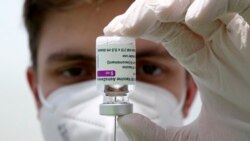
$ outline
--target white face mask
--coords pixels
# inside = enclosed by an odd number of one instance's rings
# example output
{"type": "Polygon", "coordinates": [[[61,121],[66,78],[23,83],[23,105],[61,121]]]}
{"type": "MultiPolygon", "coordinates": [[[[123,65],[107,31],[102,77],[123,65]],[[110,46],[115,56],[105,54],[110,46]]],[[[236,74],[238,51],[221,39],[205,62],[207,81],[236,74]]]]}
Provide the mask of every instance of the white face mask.
{"type": "MultiPolygon", "coordinates": [[[[113,141],[114,123],[114,117],[105,116],[99,115],[99,104],[102,103],[103,97],[96,89],[95,81],[90,81],[71,85],[60,88],[49,95],[48,99],[45,100],[41,91],[38,93],[43,106],[40,111],[40,117],[43,133],[46,141],[84,141],[82,140],[91,141],[113,141]]],[[[148,84],[140,82],[136,82],[136,90],[130,96],[130,100],[134,107],[134,112],[142,114],[146,116],[157,124],[165,128],[169,126],[182,126],[182,104],[178,104],[176,98],[169,92],[164,89],[148,84]]],[[[117,141],[129,141],[117,125],[117,141]]]]}

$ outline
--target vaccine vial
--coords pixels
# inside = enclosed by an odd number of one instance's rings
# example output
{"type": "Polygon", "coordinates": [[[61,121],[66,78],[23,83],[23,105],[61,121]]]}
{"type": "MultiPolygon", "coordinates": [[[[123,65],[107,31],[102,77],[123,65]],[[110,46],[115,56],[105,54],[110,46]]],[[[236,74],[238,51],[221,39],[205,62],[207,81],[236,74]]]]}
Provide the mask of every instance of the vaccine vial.
{"type": "Polygon", "coordinates": [[[110,36],[101,36],[96,39],[96,82],[97,88],[102,95],[103,93],[103,102],[100,106],[100,115],[123,115],[128,114],[133,112],[133,105],[129,101],[128,95],[135,89],[136,77],[136,68],[135,39],[130,37],[110,36]]]}

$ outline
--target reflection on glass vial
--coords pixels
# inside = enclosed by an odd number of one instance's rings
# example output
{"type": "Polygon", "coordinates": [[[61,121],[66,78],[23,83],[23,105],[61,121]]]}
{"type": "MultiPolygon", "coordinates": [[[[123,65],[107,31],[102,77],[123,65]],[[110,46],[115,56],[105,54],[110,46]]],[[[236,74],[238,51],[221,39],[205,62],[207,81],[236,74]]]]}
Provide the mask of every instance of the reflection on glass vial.
{"type": "Polygon", "coordinates": [[[122,103],[124,104],[128,102],[128,95],[135,89],[135,85],[103,85],[105,86],[100,88],[104,93],[104,99],[103,103],[107,103],[106,104],[110,103],[114,104],[115,103],[122,103]]]}

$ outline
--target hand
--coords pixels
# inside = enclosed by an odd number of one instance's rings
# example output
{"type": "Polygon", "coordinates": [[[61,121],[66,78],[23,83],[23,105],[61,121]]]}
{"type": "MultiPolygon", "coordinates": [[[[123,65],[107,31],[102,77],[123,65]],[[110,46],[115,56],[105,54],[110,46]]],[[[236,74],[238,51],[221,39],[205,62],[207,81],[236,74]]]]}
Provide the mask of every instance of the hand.
{"type": "Polygon", "coordinates": [[[201,95],[203,106],[200,116],[195,122],[188,126],[183,128],[172,128],[165,130],[158,127],[143,117],[136,115],[128,115],[119,119],[120,125],[131,140],[152,140],[156,141],[165,140],[169,141],[178,139],[190,141],[205,140],[215,140],[219,141],[230,140],[249,140],[250,136],[250,108],[250,97],[249,93],[250,89],[250,79],[249,75],[250,69],[250,29],[249,25],[250,21],[250,0],[164,0],[155,1],[151,0],[144,1],[136,0],[124,14],[116,17],[110,23],[104,30],[105,35],[115,35],[139,37],[147,39],[156,42],[161,42],[169,52],[175,58],[191,73],[199,88],[201,95]]]}
{"type": "Polygon", "coordinates": [[[130,141],[239,141],[237,140],[244,141],[249,141],[249,135],[243,130],[239,131],[232,128],[225,127],[222,123],[215,121],[209,117],[207,117],[201,113],[201,116],[195,121],[191,124],[187,126],[181,127],[171,127],[164,129],[152,122],[147,118],[139,114],[131,114],[123,116],[118,118],[118,122],[120,126],[130,141]]]}

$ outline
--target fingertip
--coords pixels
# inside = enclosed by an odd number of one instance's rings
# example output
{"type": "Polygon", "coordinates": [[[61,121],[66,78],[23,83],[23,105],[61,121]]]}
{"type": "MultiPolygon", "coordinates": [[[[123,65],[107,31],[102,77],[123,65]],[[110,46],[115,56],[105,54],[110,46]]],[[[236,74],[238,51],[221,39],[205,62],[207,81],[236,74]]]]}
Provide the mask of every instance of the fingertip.
{"type": "Polygon", "coordinates": [[[185,18],[185,22],[189,25],[194,25],[210,23],[217,20],[218,19],[225,14],[226,14],[227,8],[227,2],[224,2],[227,0],[218,0],[220,1],[212,0],[199,0],[193,2],[188,9],[185,18]]]}
{"type": "Polygon", "coordinates": [[[113,34],[113,33],[107,25],[103,30],[104,35],[107,36],[112,36],[113,34]]]}
{"type": "Polygon", "coordinates": [[[139,139],[142,133],[140,129],[144,129],[139,126],[143,125],[140,123],[142,118],[143,118],[142,115],[136,114],[127,114],[129,115],[120,116],[117,120],[119,125],[130,141],[131,140],[135,140],[138,139],[139,136],[139,139]]]}
{"type": "Polygon", "coordinates": [[[206,24],[206,23],[214,21],[216,17],[216,14],[214,13],[219,13],[218,10],[220,6],[217,6],[216,8],[216,3],[214,1],[204,0],[200,0],[198,1],[194,1],[190,6],[187,11],[185,18],[186,25],[187,24],[191,26],[193,25],[206,24]],[[213,11],[214,10],[216,11],[213,11]]]}
{"type": "Polygon", "coordinates": [[[198,21],[200,18],[200,13],[199,11],[200,9],[198,5],[198,2],[193,2],[195,3],[192,3],[190,7],[189,7],[185,16],[185,23],[189,26],[196,25],[194,24],[199,23],[199,21],[198,21]]]}
{"type": "Polygon", "coordinates": [[[119,119],[117,119],[120,126],[124,131],[125,132],[128,134],[133,133],[133,134],[136,133],[140,134],[141,133],[141,129],[142,129],[146,128],[149,123],[151,123],[151,121],[146,117],[140,114],[134,113],[132,114],[125,115],[123,116],[117,118],[119,119]]]}
{"type": "Polygon", "coordinates": [[[119,35],[117,36],[121,35],[121,32],[120,32],[123,27],[123,25],[121,23],[121,15],[118,15],[120,16],[116,16],[106,27],[104,27],[103,31],[105,36],[106,34],[106,36],[119,35]]]}
{"type": "Polygon", "coordinates": [[[118,122],[123,131],[129,139],[130,140],[131,140],[142,141],[140,140],[149,141],[164,140],[165,136],[165,129],[164,129],[157,125],[145,116],[138,114],[134,113],[136,114],[131,114],[123,116],[118,118],[118,122]]]}
{"type": "Polygon", "coordinates": [[[142,115],[135,113],[132,114],[130,114],[118,117],[118,122],[122,127],[131,126],[131,127],[136,125],[136,123],[138,123],[142,121],[142,119],[147,118],[142,115]]]}

